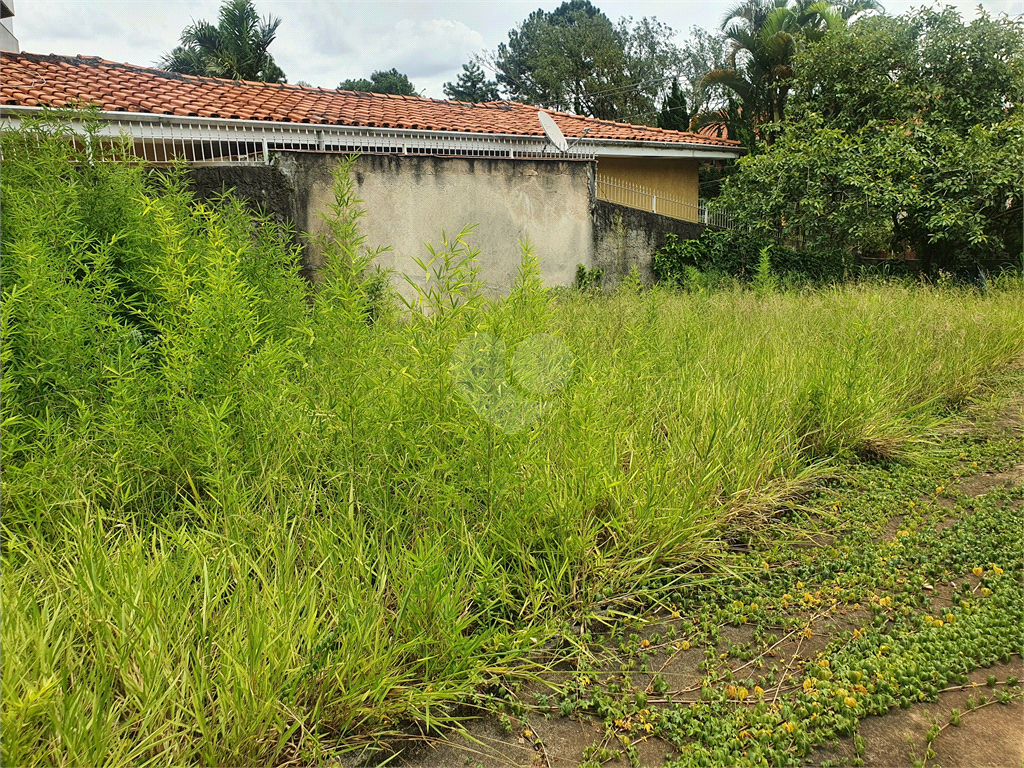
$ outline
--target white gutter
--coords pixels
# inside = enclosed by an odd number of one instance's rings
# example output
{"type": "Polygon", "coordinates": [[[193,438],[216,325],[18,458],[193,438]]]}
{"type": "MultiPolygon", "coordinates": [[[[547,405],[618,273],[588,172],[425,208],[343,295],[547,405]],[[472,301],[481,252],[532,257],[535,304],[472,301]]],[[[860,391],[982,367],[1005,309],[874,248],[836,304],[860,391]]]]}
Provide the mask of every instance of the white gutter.
{"type": "Polygon", "coordinates": [[[588,146],[597,157],[616,157],[620,156],[641,157],[715,159],[737,158],[746,155],[745,147],[727,146],[699,143],[688,144],[684,143],[648,142],[627,140],[593,139],[579,141],[576,146],[588,146]]]}

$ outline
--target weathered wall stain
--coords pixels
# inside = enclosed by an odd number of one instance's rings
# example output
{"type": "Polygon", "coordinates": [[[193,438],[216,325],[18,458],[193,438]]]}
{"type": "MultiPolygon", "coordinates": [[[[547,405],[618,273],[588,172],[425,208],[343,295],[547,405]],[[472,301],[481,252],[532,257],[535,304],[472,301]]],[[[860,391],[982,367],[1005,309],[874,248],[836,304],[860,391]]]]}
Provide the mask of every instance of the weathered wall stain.
{"type": "MultiPolygon", "coordinates": [[[[489,289],[505,294],[511,286],[520,262],[520,241],[529,239],[541,260],[542,277],[548,285],[572,285],[577,265],[604,269],[605,288],[612,288],[636,265],[645,284],[653,282],[651,259],[670,232],[683,238],[698,237],[704,226],[592,199],[591,190],[594,163],[553,160],[516,160],[420,156],[364,155],[357,160],[353,177],[367,213],[362,223],[368,247],[388,245],[393,249],[377,259],[381,266],[395,270],[397,287],[407,293],[412,290],[400,274],[421,278],[412,257],[428,258],[425,242],[440,247],[442,229],[452,238],[467,224],[477,224],[469,243],[480,249],[480,275],[489,289]]],[[[271,166],[195,167],[189,170],[193,189],[200,198],[208,199],[227,190],[277,221],[291,224],[304,244],[303,273],[313,281],[324,260],[312,239],[324,230],[320,215],[333,200],[333,170],[340,156],[307,152],[282,152],[271,166]]]]}

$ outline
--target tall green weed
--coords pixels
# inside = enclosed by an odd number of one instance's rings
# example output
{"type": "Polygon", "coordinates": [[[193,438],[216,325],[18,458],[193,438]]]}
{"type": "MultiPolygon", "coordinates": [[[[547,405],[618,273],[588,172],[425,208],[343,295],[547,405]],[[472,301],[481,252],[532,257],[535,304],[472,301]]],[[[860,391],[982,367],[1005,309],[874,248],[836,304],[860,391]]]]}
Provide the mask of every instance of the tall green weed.
{"type": "Polygon", "coordinates": [[[634,286],[611,295],[552,294],[539,279],[543,245],[522,244],[521,270],[508,298],[488,299],[478,279],[472,228],[440,238],[409,276],[415,297],[400,308],[358,230],[359,205],[343,161],[321,249],[328,256],[322,282],[303,282],[291,234],[225,198],[210,205],[192,198],[179,171],[160,176],[126,162],[96,162],[109,148],[37,128],[4,135],[0,380],[3,456],[0,532],[0,732],[3,764],[208,764],[328,762],[411,720],[429,727],[455,723],[457,702],[479,703],[569,616],[582,620],[598,605],[626,604],[639,590],[662,596],[715,577],[728,529],[762,522],[773,504],[845,457],[887,458],[923,435],[993,369],[1020,354],[1020,282],[1002,278],[983,296],[953,287],[872,284],[758,297],[738,288],[682,295],[634,286]]]}

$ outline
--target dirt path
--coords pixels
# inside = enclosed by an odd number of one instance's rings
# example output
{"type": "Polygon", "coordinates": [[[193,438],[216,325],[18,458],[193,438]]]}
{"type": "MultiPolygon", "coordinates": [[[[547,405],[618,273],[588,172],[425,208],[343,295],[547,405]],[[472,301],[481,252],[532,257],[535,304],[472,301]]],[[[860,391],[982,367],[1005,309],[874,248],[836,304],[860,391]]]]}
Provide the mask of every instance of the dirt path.
{"type": "Polygon", "coordinates": [[[363,756],[364,763],[406,766],[642,766],[720,764],[914,766],[1021,766],[1024,761],[1024,700],[1021,693],[1022,515],[1022,403],[1016,379],[942,435],[938,444],[903,463],[852,466],[847,476],[779,515],[769,531],[757,532],[735,564],[742,575],[734,585],[711,592],[675,593],[629,613],[592,617],[586,634],[572,641],[578,650],[552,648],[544,672],[492,692],[485,716],[466,719],[464,731],[441,738],[417,736],[363,756]]]}

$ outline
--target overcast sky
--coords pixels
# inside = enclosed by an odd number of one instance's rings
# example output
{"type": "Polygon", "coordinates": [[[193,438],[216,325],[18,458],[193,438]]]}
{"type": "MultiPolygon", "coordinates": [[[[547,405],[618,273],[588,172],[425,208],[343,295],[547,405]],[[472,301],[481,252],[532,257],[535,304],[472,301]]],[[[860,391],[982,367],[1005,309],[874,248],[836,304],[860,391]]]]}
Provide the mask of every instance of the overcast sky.
{"type": "MultiPolygon", "coordinates": [[[[511,29],[539,7],[552,11],[561,0],[500,2],[481,0],[255,0],[261,15],[271,14],[283,19],[271,51],[291,82],[302,80],[317,86],[334,87],[343,79],[369,76],[373,70],[395,68],[408,75],[422,95],[443,98],[442,84],[454,80],[472,54],[495,49],[511,29]]],[[[22,50],[34,53],[93,56],[150,67],[177,43],[182,28],[195,18],[216,21],[220,0],[15,0],[14,30],[22,50]]],[[[733,0],[592,0],[614,21],[623,16],[654,17],[674,28],[679,44],[685,41],[693,25],[716,29],[733,0]]],[[[1024,12],[1024,0],[986,0],[982,5],[989,13],[1017,15],[1024,12]]],[[[896,15],[922,4],[908,0],[882,0],[889,13],[896,15]]],[[[945,4],[957,6],[967,19],[975,17],[976,0],[957,0],[945,4]]]]}

